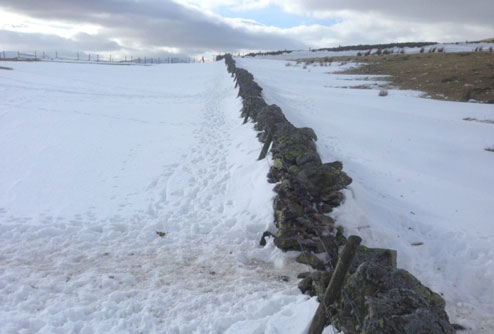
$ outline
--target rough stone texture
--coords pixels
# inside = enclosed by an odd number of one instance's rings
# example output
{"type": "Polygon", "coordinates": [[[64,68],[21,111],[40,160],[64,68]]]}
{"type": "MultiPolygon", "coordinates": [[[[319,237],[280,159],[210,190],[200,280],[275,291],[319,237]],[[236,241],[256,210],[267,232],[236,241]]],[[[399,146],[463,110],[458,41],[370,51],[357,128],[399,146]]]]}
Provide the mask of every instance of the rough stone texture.
{"type": "Polygon", "coordinates": [[[303,264],[307,264],[319,270],[324,270],[325,268],[324,262],[311,252],[305,252],[301,253],[297,258],[296,261],[303,264]]]}
{"type": "MultiPolygon", "coordinates": [[[[317,136],[311,128],[297,128],[288,121],[279,107],[275,105],[268,105],[262,97],[262,89],[254,80],[252,74],[243,69],[237,68],[231,55],[217,56],[217,60],[225,60],[228,72],[234,75],[242,102],[241,115],[245,121],[253,121],[259,140],[264,143],[272,139],[271,151],[273,159],[267,181],[278,184],[273,188],[277,195],[273,203],[275,215],[274,220],[278,230],[274,237],[275,246],[283,250],[303,250],[297,260],[318,270],[299,276],[304,279],[299,283],[299,290],[312,296],[322,296],[331,279],[332,269],[337,263],[339,251],[347,243],[341,227],[336,228],[333,220],[325,214],[343,202],[343,195],[341,191],[353,181],[344,171],[342,162],[323,163],[316,149],[317,136]],[[327,253],[328,262],[321,261],[315,253],[327,253]]],[[[399,333],[422,334],[431,333],[455,333],[454,327],[449,323],[442,298],[423,285],[408,272],[396,268],[396,250],[374,249],[360,246],[349,270],[343,292],[331,308],[335,325],[346,333],[384,334],[399,333]],[[354,302],[349,304],[347,296],[354,302]],[[363,328],[356,319],[356,314],[363,328]]],[[[261,245],[266,243],[265,238],[273,235],[267,231],[261,239],[261,245]]]]}
{"type": "Polygon", "coordinates": [[[317,270],[310,273],[304,273],[302,281],[300,282],[298,286],[302,293],[307,294],[311,296],[317,296],[318,298],[322,297],[331,279],[332,271],[321,271],[317,270]]]}
{"type": "Polygon", "coordinates": [[[349,268],[349,273],[354,273],[357,269],[362,263],[367,262],[392,269],[397,269],[397,252],[394,250],[375,248],[369,248],[365,246],[360,245],[349,268]]]}
{"type": "Polygon", "coordinates": [[[340,169],[334,166],[340,166],[333,163],[327,163],[320,166],[313,164],[301,169],[296,175],[296,178],[301,182],[305,184],[310,195],[314,198],[320,200],[324,198],[330,199],[333,194],[349,185],[353,181],[340,169]]]}
{"type": "Polygon", "coordinates": [[[347,298],[342,297],[337,304],[331,306],[336,327],[348,334],[359,334],[363,332],[367,334],[408,333],[413,334],[440,333],[455,334],[455,330],[449,322],[447,314],[444,310],[445,302],[440,296],[423,285],[412,275],[405,270],[385,267],[373,263],[363,262],[353,274],[348,277],[343,288],[346,294],[353,301],[353,305],[349,303],[347,298]],[[353,307],[362,321],[362,328],[360,328],[353,312],[353,307]]]}

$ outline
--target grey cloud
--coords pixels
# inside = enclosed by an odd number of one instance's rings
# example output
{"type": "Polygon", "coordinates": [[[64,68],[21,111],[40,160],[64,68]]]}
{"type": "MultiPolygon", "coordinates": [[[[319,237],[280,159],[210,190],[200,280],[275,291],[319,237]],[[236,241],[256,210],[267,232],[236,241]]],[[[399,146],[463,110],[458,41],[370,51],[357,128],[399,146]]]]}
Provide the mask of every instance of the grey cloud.
{"type": "Polygon", "coordinates": [[[41,19],[54,19],[67,22],[90,23],[100,25],[104,27],[102,34],[107,37],[117,37],[121,40],[139,44],[144,48],[149,47],[173,47],[206,51],[216,50],[227,51],[233,51],[239,49],[264,49],[297,48],[304,47],[302,43],[275,33],[255,33],[242,29],[234,28],[217,18],[211,17],[195,9],[185,7],[169,0],[158,1],[154,0],[48,0],[42,1],[36,0],[2,0],[1,6],[10,10],[41,19]]]}
{"type": "Polygon", "coordinates": [[[297,4],[301,7],[309,11],[328,11],[349,10],[363,12],[375,12],[398,19],[401,18],[417,22],[436,23],[442,23],[446,22],[479,25],[494,26],[494,0],[472,0],[468,1],[462,0],[383,0],[376,1],[362,0],[297,0],[297,4]]]}
{"type": "Polygon", "coordinates": [[[28,33],[5,30],[0,30],[0,44],[5,48],[12,50],[19,50],[24,51],[29,50],[33,51],[38,50],[48,51],[57,50],[69,50],[76,51],[80,50],[89,51],[115,51],[121,49],[121,46],[116,42],[97,36],[90,35],[83,33],[77,34],[74,39],[70,39],[50,34],[32,33],[28,33]]]}

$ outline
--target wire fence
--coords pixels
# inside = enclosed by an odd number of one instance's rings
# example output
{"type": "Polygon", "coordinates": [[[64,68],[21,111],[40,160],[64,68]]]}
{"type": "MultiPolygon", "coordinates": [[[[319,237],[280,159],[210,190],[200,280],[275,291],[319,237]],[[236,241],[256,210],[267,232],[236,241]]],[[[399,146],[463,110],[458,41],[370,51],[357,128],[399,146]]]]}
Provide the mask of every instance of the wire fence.
{"type": "Polygon", "coordinates": [[[168,56],[164,57],[134,56],[117,56],[110,54],[88,53],[81,52],[67,53],[68,52],[60,53],[57,51],[48,52],[40,51],[42,52],[35,51],[30,53],[17,51],[2,51],[0,54],[0,60],[11,60],[34,61],[47,61],[70,62],[96,63],[109,64],[143,64],[147,65],[152,64],[192,63],[206,62],[205,61],[204,57],[199,58],[189,57],[176,57],[168,56]]]}

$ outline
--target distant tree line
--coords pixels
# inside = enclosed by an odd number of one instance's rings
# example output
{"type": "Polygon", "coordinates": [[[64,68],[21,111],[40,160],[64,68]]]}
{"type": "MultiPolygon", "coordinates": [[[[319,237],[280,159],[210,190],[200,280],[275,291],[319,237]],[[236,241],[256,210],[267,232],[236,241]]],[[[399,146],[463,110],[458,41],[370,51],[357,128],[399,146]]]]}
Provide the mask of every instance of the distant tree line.
{"type": "Polygon", "coordinates": [[[249,53],[244,56],[250,57],[261,56],[273,56],[280,55],[286,53],[288,54],[293,52],[293,50],[281,50],[277,51],[261,52],[253,53],[249,53]]]}
{"type": "Polygon", "coordinates": [[[311,49],[312,52],[323,51],[342,51],[359,50],[380,49],[395,48],[393,47],[399,48],[403,48],[407,47],[409,48],[418,47],[422,47],[437,44],[437,42],[406,42],[404,43],[398,43],[376,44],[363,44],[346,46],[342,46],[330,48],[311,49]]]}
{"type": "MultiPolygon", "coordinates": [[[[356,45],[342,46],[330,48],[311,49],[310,51],[314,52],[321,51],[341,51],[358,50],[356,51],[375,49],[397,48],[401,48],[410,47],[408,48],[417,47],[422,47],[437,44],[437,42],[406,42],[404,43],[399,43],[377,44],[369,44],[361,45],[363,44],[356,45]]],[[[248,57],[265,56],[275,56],[283,54],[288,54],[294,52],[294,50],[284,50],[264,52],[250,53],[244,55],[248,57]]]]}

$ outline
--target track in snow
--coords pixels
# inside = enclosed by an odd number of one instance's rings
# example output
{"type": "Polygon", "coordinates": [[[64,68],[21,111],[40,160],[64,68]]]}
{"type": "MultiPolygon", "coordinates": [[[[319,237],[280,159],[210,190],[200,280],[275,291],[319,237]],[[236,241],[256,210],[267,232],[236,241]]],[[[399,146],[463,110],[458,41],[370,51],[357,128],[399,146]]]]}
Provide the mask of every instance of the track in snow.
{"type": "Polygon", "coordinates": [[[2,101],[0,138],[4,144],[0,153],[5,159],[0,172],[0,333],[300,333],[306,328],[317,305],[315,301],[299,294],[293,281],[294,265],[270,243],[264,249],[257,246],[259,236],[272,222],[271,185],[266,183],[267,161],[256,162],[260,146],[250,125],[241,125],[239,114],[240,104],[223,64],[160,66],[151,68],[37,63],[33,64],[15,63],[13,72],[1,73],[0,89],[9,97],[2,101]],[[131,79],[133,89],[118,83],[131,79]],[[290,275],[291,282],[283,282],[281,275],[290,275]],[[155,231],[162,231],[167,234],[160,238],[155,231]]]}

